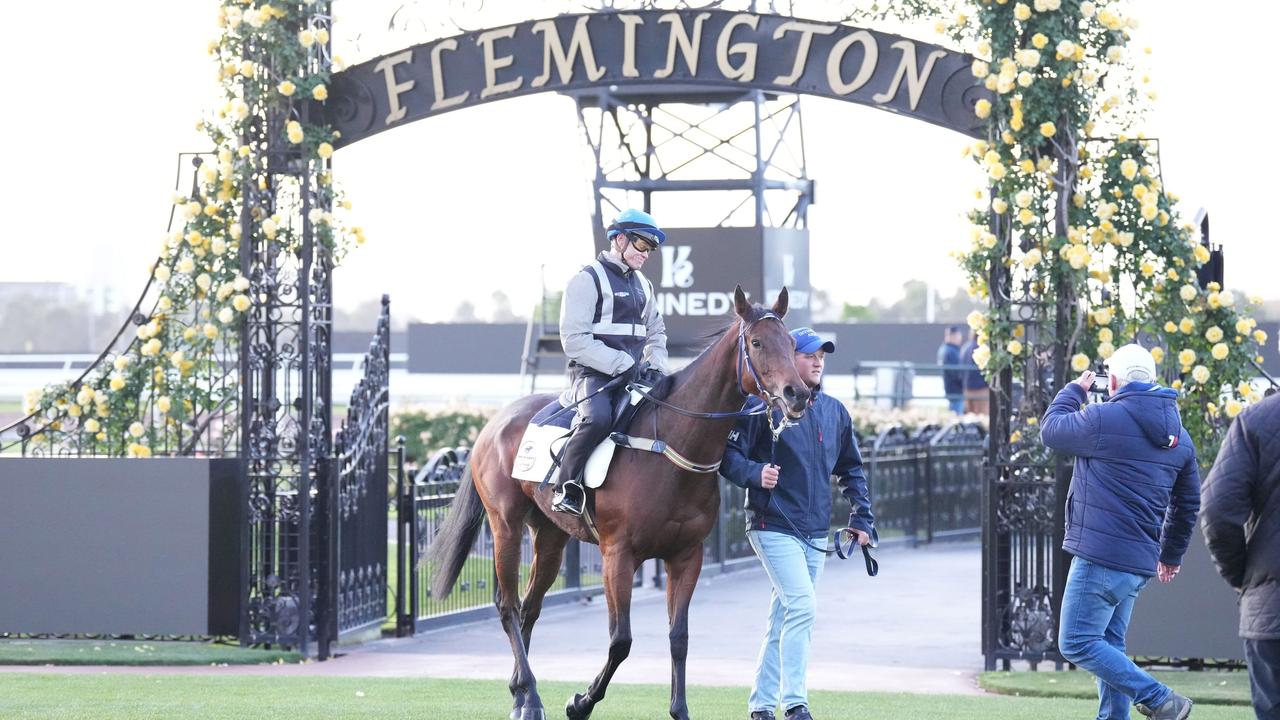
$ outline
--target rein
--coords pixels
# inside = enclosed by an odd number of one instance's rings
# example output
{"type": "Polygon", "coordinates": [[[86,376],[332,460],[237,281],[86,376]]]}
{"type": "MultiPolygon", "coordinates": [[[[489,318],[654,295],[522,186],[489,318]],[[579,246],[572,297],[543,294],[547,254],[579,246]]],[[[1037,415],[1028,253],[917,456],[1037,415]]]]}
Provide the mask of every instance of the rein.
{"type": "MultiPolygon", "coordinates": [[[[826,555],[836,554],[842,560],[852,556],[854,546],[857,542],[856,537],[848,527],[835,531],[832,536],[834,548],[829,549],[815,545],[799,530],[787,514],[780,512],[778,514],[794,532],[796,537],[805,545],[826,555]],[[852,536],[846,549],[842,543],[841,536],[848,533],[852,536]]],[[[873,534],[871,543],[860,546],[868,576],[875,577],[879,571],[879,563],[871,553],[871,548],[878,544],[873,534]]],[[[772,415],[770,411],[769,424],[773,435],[771,439],[769,465],[776,465],[776,447],[781,431],[787,424],[784,417],[779,423],[778,430],[774,430],[772,415]]],[[[766,490],[766,511],[773,495],[771,490],[766,490]]]]}
{"type": "MultiPolygon", "coordinates": [[[[746,333],[758,322],[768,319],[783,320],[772,312],[766,312],[757,318],[743,325],[739,332],[737,357],[735,364],[736,384],[741,394],[747,398],[758,395],[764,403],[760,408],[726,412],[706,412],[687,410],[651,395],[645,387],[632,383],[626,385],[626,389],[639,395],[646,401],[684,416],[699,419],[725,419],[765,415],[771,433],[770,464],[775,464],[776,446],[782,431],[788,426],[784,412],[775,424],[773,406],[782,399],[766,389],[746,347],[746,333]],[[748,393],[744,381],[744,366],[759,393],[748,393]]],[[[663,441],[656,439],[656,414],[654,420],[655,440],[629,437],[622,433],[614,433],[612,440],[620,446],[662,454],[673,464],[685,470],[700,473],[712,473],[718,470],[720,463],[708,464],[694,463],[681,455],[663,441]]],[[[833,533],[834,548],[829,549],[816,546],[801,533],[787,515],[779,513],[803,543],[809,547],[828,555],[835,554],[844,559],[852,555],[856,537],[850,540],[847,553],[842,544],[841,535],[852,529],[846,527],[833,533]]],[[[872,544],[861,546],[867,573],[874,577],[879,571],[878,563],[870,552],[872,544]]],[[[768,492],[768,503],[772,498],[772,492],[768,492]]]]}
{"type": "MultiPolygon", "coordinates": [[[[783,320],[773,312],[766,312],[749,322],[744,322],[739,332],[737,357],[735,361],[736,385],[744,397],[752,397],[743,384],[743,366],[749,372],[763,402],[762,407],[726,412],[708,412],[687,410],[652,395],[650,389],[636,383],[626,384],[626,390],[637,394],[647,401],[681,415],[697,419],[726,419],[766,415],[775,443],[785,425],[785,418],[775,426],[770,407],[780,399],[765,388],[746,348],[746,334],[756,323],[766,319],[783,320]]],[[[684,470],[700,474],[710,474],[718,471],[721,461],[705,465],[686,458],[665,442],[657,438],[657,413],[653,417],[653,439],[631,437],[623,433],[614,433],[612,439],[619,446],[661,454],[673,464],[684,470]]]]}
{"type": "Polygon", "coordinates": [[[745,334],[757,323],[767,319],[782,321],[774,312],[767,312],[748,323],[744,323],[739,333],[737,358],[735,363],[736,383],[741,394],[747,398],[756,395],[747,391],[743,382],[743,367],[745,366],[757,388],[759,397],[764,401],[764,405],[756,409],[725,412],[703,412],[684,409],[653,396],[642,386],[628,384],[625,389],[635,392],[648,401],[684,416],[699,419],[721,419],[747,417],[766,414],[775,442],[785,425],[785,418],[775,426],[770,407],[781,399],[767,390],[763,384],[746,348],[745,334]]]}

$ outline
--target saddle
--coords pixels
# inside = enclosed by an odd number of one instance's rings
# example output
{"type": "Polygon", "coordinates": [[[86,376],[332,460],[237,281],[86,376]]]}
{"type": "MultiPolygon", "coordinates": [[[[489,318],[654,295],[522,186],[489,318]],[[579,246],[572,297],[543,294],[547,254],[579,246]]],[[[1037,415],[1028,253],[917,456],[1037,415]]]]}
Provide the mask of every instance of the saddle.
{"type": "MultiPolygon", "coordinates": [[[[559,470],[559,460],[565,444],[573,433],[572,424],[576,414],[561,402],[559,396],[537,412],[527,425],[513,462],[512,474],[516,479],[538,483],[553,482],[559,470]]],[[[614,404],[609,436],[597,446],[589,458],[584,473],[584,481],[587,488],[597,488],[602,485],[619,438],[624,438],[641,405],[642,396],[636,392],[619,393],[614,404]]]]}

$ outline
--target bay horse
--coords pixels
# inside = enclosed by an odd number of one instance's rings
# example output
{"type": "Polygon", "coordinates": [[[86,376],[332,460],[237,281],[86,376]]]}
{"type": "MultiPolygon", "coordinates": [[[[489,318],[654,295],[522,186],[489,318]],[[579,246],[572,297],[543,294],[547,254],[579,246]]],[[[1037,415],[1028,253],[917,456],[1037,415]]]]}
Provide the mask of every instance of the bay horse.
{"type": "Polygon", "coordinates": [[[603,558],[603,581],[609,616],[609,647],[606,664],[585,692],[569,699],[565,713],[570,720],[585,720],[604,697],[610,680],[631,649],[630,608],[634,574],[642,561],[656,557],[666,562],[672,680],[669,714],[677,720],[689,719],[684,673],[688,644],[688,609],[703,563],[703,543],[716,521],[721,500],[716,471],[730,433],[748,395],[757,395],[792,419],[802,416],[811,395],[794,367],[794,343],[783,321],[789,300],[784,287],[771,309],[749,303],[740,286],[734,292],[736,319],[698,358],[660,384],[668,391],[663,405],[647,402],[630,425],[637,436],[654,432],[693,464],[705,463],[701,472],[683,469],[662,455],[619,446],[586,518],[550,511],[551,486],[513,479],[512,468],[523,433],[531,418],[556,396],[548,394],[528,396],[509,405],[488,422],[478,436],[457,494],[426,558],[432,566],[432,597],[445,598],[457,579],[487,514],[493,537],[497,582],[495,603],[516,663],[508,687],[514,699],[512,720],[544,720],[546,716],[527,655],[544,596],[557,577],[568,537],[599,544],[603,558]],[[534,559],[523,599],[518,596],[521,541],[525,525],[532,531],[534,559]]]}

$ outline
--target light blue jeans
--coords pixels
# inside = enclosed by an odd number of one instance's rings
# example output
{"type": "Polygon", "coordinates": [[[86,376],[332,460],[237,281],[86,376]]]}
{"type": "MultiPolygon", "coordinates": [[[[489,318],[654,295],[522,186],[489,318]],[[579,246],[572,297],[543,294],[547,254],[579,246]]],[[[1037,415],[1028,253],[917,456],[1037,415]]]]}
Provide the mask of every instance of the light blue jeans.
{"type": "MultiPolygon", "coordinates": [[[[816,586],[825,563],[825,554],[807,546],[798,538],[785,533],[763,530],[747,531],[749,542],[760,559],[773,587],[766,633],[759,655],[756,674],[748,702],[748,711],[773,710],[781,703],[784,710],[808,704],[806,679],[812,630],[816,616],[816,586]]],[[[810,539],[815,546],[825,547],[825,535],[810,539]]]]}
{"type": "Polygon", "coordinates": [[[1072,561],[1062,603],[1059,633],[1059,649],[1067,660],[1093,674],[1097,679],[1100,703],[1097,719],[1102,720],[1128,720],[1132,703],[1139,702],[1153,708],[1166,701],[1171,691],[1134,664],[1125,653],[1125,638],[1134,602],[1150,577],[1112,569],[1076,556],[1072,561]]]}

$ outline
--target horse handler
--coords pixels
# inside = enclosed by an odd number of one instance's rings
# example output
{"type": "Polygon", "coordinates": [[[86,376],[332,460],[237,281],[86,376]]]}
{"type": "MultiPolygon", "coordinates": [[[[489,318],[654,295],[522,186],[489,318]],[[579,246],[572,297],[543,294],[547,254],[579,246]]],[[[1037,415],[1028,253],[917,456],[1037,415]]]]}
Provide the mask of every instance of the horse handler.
{"type": "Polygon", "coordinates": [[[774,710],[781,702],[787,720],[812,720],[808,707],[806,678],[812,628],[816,617],[816,586],[826,558],[825,547],[831,512],[831,478],[836,475],[844,495],[852,505],[849,527],[861,546],[869,544],[875,531],[867,482],[848,411],[837,400],[820,392],[825,356],[835,351],[834,342],[824,341],[809,327],[790,331],[796,343],[795,364],[800,376],[812,392],[809,409],[797,423],[788,425],[775,442],[767,420],[762,414],[743,418],[730,434],[720,471],[730,482],[747,489],[748,538],[772,584],[770,612],[748,706],[751,720],[775,720],[774,710]]]}

